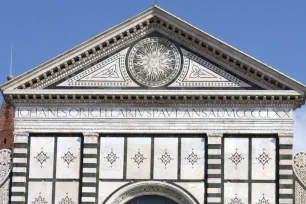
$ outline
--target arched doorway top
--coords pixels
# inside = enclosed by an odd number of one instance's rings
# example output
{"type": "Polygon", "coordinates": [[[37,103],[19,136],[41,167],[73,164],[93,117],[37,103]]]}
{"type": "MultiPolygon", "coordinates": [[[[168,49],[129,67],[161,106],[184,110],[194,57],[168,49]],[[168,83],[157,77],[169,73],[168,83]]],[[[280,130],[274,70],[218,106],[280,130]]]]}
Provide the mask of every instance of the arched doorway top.
{"type": "Polygon", "coordinates": [[[154,181],[141,181],[143,182],[138,182],[125,186],[112,195],[105,203],[106,204],[123,204],[135,198],[147,195],[156,195],[165,197],[170,199],[178,203],[179,204],[198,204],[198,202],[193,198],[187,192],[176,186],[172,184],[164,182],[154,181]]]}

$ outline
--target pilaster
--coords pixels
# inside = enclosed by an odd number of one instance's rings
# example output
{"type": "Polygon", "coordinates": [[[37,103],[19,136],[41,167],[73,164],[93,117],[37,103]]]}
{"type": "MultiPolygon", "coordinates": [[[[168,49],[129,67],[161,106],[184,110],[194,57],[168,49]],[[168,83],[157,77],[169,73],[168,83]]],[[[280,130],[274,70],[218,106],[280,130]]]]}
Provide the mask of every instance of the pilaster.
{"type": "Polygon", "coordinates": [[[82,186],[81,203],[92,204],[97,203],[98,198],[97,191],[97,186],[98,178],[97,180],[98,162],[98,142],[99,134],[97,133],[83,133],[84,138],[83,151],[83,157],[82,182],[82,186]]]}
{"type": "Polygon", "coordinates": [[[20,204],[22,203],[26,203],[26,188],[28,168],[28,149],[29,133],[27,132],[14,132],[14,145],[13,164],[12,175],[11,196],[11,202],[12,204],[16,203],[20,204]]]}
{"type": "Polygon", "coordinates": [[[207,134],[208,142],[208,165],[207,172],[208,170],[207,177],[207,203],[210,204],[221,204],[222,186],[221,182],[222,172],[222,138],[223,134],[221,133],[209,133],[207,134]]]}
{"type": "Polygon", "coordinates": [[[279,204],[293,204],[293,186],[294,188],[293,181],[293,170],[292,165],[293,143],[293,133],[286,133],[280,132],[279,134],[278,132],[279,140],[279,204]]]}

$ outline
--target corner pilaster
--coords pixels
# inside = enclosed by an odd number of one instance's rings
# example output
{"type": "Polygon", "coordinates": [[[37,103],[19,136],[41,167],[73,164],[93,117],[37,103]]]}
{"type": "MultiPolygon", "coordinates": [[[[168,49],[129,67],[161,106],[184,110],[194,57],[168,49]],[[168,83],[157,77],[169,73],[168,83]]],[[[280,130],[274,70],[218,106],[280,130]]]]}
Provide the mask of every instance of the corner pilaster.
{"type": "Polygon", "coordinates": [[[26,203],[26,194],[28,163],[28,149],[29,133],[27,132],[14,132],[14,146],[12,175],[11,196],[11,203],[14,204],[19,204],[26,203]]]}
{"type": "Polygon", "coordinates": [[[99,133],[90,133],[86,132],[88,133],[83,133],[84,138],[83,151],[83,157],[82,182],[82,186],[81,203],[92,204],[97,203],[98,198],[97,191],[97,186],[98,178],[97,180],[98,162],[98,143],[99,133]]]}
{"type": "Polygon", "coordinates": [[[280,132],[279,134],[278,132],[279,142],[279,204],[293,204],[293,194],[294,190],[293,179],[292,157],[293,151],[293,133],[284,132],[280,132]]]}
{"type": "Polygon", "coordinates": [[[209,133],[207,134],[208,142],[208,165],[207,172],[208,170],[207,177],[207,203],[210,204],[221,204],[222,188],[221,180],[222,176],[222,140],[223,134],[221,133],[209,133]]]}

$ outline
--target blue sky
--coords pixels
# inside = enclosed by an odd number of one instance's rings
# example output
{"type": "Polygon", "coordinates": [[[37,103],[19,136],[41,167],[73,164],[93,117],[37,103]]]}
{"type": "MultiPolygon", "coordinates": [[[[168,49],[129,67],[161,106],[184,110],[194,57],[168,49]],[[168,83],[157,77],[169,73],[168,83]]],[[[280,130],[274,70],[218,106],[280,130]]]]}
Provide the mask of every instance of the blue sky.
{"type": "MultiPolygon", "coordinates": [[[[4,83],[9,72],[10,56],[10,48],[13,44],[13,75],[16,76],[73,47],[93,36],[152,6],[155,0],[111,0],[69,1],[55,0],[49,1],[29,0],[25,1],[15,0],[6,1],[2,0],[0,6],[0,84],[4,83]]],[[[159,0],[159,5],[168,11],[205,31],[296,79],[306,84],[306,68],[304,64],[306,57],[306,1],[298,0],[293,2],[283,0],[273,1],[258,0],[254,1],[232,1],[194,0],[190,1],[182,0],[159,0]]],[[[297,121],[296,126],[295,151],[306,150],[306,108],[304,107],[296,112],[297,121]]]]}

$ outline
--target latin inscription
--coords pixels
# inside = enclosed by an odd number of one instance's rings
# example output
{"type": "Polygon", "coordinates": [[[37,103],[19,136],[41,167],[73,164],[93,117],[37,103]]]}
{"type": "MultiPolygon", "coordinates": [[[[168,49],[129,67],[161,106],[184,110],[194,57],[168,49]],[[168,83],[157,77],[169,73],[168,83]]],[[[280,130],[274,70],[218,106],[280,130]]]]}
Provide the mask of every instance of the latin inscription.
{"type": "Polygon", "coordinates": [[[75,107],[54,107],[50,108],[46,107],[20,107],[16,109],[16,118],[145,118],[170,118],[187,118],[215,118],[258,119],[293,119],[293,114],[291,109],[277,109],[269,108],[247,109],[223,108],[128,108],[110,107],[106,108],[94,107],[89,108],[75,107]]]}

